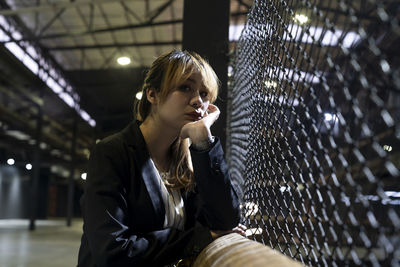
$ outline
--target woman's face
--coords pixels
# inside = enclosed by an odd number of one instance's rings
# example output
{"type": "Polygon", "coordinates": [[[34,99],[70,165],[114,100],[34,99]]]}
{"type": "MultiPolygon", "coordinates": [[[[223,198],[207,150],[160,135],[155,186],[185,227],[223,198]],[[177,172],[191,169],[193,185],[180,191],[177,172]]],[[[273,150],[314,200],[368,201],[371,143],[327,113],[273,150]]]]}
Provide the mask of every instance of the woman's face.
{"type": "Polygon", "coordinates": [[[199,120],[204,116],[210,102],[210,95],[208,90],[203,86],[202,77],[200,73],[194,73],[185,81],[181,83],[169,93],[164,102],[160,104],[157,109],[160,120],[164,123],[178,130],[179,130],[187,123],[199,120]]]}

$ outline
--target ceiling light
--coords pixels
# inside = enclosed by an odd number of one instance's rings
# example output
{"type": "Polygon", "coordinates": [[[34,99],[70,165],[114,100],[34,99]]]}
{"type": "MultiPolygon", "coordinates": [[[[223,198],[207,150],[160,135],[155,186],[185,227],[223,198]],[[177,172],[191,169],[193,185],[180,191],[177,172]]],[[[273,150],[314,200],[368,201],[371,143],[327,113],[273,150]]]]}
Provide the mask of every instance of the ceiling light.
{"type": "Polygon", "coordinates": [[[143,92],[141,91],[137,93],[136,92],[136,97],[138,100],[142,100],[141,99],[143,95],[143,92]]]}
{"type": "Polygon", "coordinates": [[[228,77],[231,77],[233,74],[233,67],[232,66],[228,66],[228,77]]]}
{"type": "Polygon", "coordinates": [[[391,152],[393,148],[391,147],[393,146],[388,145],[384,145],[383,148],[385,151],[391,152]]]}
{"type": "Polygon", "coordinates": [[[9,130],[5,132],[5,134],[13,137],[19,140],[29,140],[30,138],[31,137],[23,132],[16,130],[9,130]]]}
{"type": "MultiPolygon", "coordinates": [[[[82,110],[79,104],[75,101],[73,97],[69,97],[64,94],[64,89],[71,93],[74,91],[72,87],[65,82],[65,81],[52,66],[48,61],[41,56],[37,52],[33,47],[28,44],[24,44],[24,48],[23,48],[14,42],[7,42],[4,46],[17,58],[29,69],[36,75],[44,82],[46,83],[48,87],[71,107],[78,111],[82,110]],[[39,68],[38,63],[39,61],[47,67],[44,68],[39,68]]],[[[0,41],[10,41],[10,36],[2,30],[0,30],[0,41]]],[[[3,16],[0,16],[0,25],[4,28],[9,28],[12,26],[6,21],[5,21],[3,16]]],[[[22,34],[14,29],[12,32],[12,36],[13,40],[22,38],[22,34]]],[[[93,119],[85,120],[93,127],[95,127],[96,123],[93,119]]]]}
{"type": "Polygon", "coordinates": [[[81,179],[86,180],[87,177],[87,173],[82,173],[81,175],[81,179]]]}
{"type": "Polygon", "coordinates": [[[41,142],[39,146],[40,148],[40,149],[44,150],[49,147],[48,146],[46,143],[42,142],[41,142]]]}
{"type": "Polygon", "coordinates": [[[32,165],[29,163],[27,164],[25,165],[27,166],[25,166],[27,170],[31,170],[32,169],[32,165]]]}
{"type": "Polygon", "coordinates": [[[296,14],[294,17],[294,19],[297,23],[301,25],[305,24],[309,20],[307,16],[302,14],[296,14]]]}
{"type": "Polygon", "coordinates": [[[10,165],[14,165],[15,161],[15,160],[11,158],[7,160],[7,164],[10,165]]]}
{"type": "Polygon", "coordinates": [[[118,64],[125,66],[123,65],[129,65],[131,63],[131,59],[128,57],[119,57],[117,60],[118,64]]]}

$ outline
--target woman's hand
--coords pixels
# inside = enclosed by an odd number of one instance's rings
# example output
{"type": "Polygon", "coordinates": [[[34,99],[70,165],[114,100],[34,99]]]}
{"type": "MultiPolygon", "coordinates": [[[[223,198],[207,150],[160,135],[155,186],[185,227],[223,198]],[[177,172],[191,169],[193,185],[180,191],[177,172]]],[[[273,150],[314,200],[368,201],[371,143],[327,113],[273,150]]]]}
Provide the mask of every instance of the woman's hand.
{"type": "Polygon", "coordinates": [[[180,138],[190,138],[193,144],[200,142],[212,136],[211,133],[210,128],[213,124],[219,117],[220,111],[217,106],[213,105],[214,104],[209,104],[208,108],[208,112],[206,111],[203,118],[197,121],[188,123],[183,126],[180,133],[180,138]]]}
{"type": "Polygon", "coordinates": [[[230,230],[224,231],[210,231],[211,235],[214,240],[217,238],[227,234],[233,233],[237,233],[243,236],[246,236],[246,233],[247,227],[241,224],[238,224],[238,226],[230,230]]]}

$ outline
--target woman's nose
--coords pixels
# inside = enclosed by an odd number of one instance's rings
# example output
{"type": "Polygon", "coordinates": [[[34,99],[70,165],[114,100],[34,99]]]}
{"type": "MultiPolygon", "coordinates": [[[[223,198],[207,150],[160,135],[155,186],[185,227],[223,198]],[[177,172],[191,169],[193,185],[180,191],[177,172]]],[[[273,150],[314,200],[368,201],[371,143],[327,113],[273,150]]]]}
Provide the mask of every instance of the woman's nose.
{"type": "Polygon", "coordinates": [[[198,109],[196,108],[202,108],[203,104],[203,99],[201,97],[199,92],[197,90],[196,93],[192,98],[191,100],[191,104],[194,108],[198,109]]]}

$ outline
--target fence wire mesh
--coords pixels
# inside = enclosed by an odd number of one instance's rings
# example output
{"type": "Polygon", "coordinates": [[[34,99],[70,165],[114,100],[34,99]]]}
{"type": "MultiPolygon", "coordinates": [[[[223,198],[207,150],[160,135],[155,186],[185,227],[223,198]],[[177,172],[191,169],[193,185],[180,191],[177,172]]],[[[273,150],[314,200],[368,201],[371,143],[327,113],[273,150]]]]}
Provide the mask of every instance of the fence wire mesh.
{"type": "Polygon", "coordinates": [[[243,31],[236,47],[229,87],[228,128],[228,157],[233,179],[243,183],[243,215],[254,239],[272,247],[310,266],[400,266],[400,185],[399,181],[400,153],[400,83],[399,68],[400,30],[399,24],[400,4],[399,0],[359,0],[355,1],[307,0],[256,0],[253,4],[243,31]]]}

